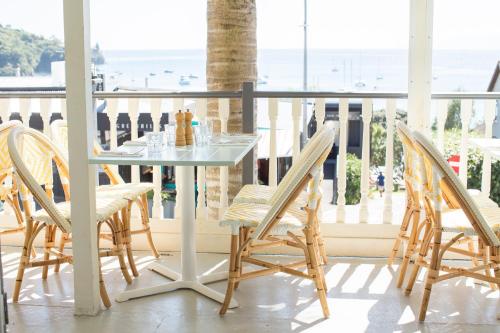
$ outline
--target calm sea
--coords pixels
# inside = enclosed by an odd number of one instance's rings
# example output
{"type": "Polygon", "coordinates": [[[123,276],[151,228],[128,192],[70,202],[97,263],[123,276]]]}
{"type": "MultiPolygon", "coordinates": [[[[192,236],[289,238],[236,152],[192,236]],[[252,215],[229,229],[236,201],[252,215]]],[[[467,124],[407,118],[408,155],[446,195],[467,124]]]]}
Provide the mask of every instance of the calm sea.
{"type": "MultiPolygon", "coordinates": [[[[406,50],[329,50],[313,49],[308,52],[308,90],[353,90],[370,91],[407,90],[408,55],[406,50]]],[[[147,87],[152,88],[178,90],[205,90],[205,72],[206,50],[122,50],[105,52],[106,64],[97,68],[106,75],[106,89],[111,90],[118,86],[141,88],[147,87]]],[[[435,50],[433,57],[433,91],[482,91],[486,90],[496,64],[500,59],[500,51],[435,50]]],[[[298,49],[288,50],[258,50],[258,67],[259,79],[258,90],[302,90],[302,50],[298,49]]]]}

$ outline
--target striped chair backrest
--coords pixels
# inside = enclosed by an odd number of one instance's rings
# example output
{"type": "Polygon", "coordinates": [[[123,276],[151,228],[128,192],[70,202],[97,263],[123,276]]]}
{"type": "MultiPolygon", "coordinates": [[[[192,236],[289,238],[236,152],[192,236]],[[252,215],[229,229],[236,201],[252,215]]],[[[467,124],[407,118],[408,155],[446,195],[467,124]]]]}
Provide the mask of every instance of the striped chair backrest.
{"type": "Polygon", "coordinates": [[[458,202],[460,208],[463,210],[474,229],[486,245],[491,246],[500,246],[500,241],[488,224],[482,215],[478,207],[451,167],[434,145],[421,133],[414,131],[413,136],[415,140],[417,148],[423,157],[425,170],[427,175],[428,183],[428,190],[433,191],[440,190],[443,186],[449,194],[458,202]],[[436,183],[439,183],[439,189],[434,188],[436,183]]]}
{"type": "MultiPolygon", "coordinates": [[[[67,159],[68,143],[68,129],[66,120],[59,119],[51,123],[51,131],[53,139],[61,150],[65,153],[67,159]]],[[[122,177],[112,168],[109,165],[105,164],[100,166],[106,173],[110,179],[112,184],[121,184],[125,183],[122,177]]],[[[96,142],[94,142],[94,148],[93,146],[94,153],[98,155],[102,151],[102,147],[96,142]]]]}
{"type": "Polygon", "coordinates": [[[19,121],[15,120],[13,121],[8,121],[0,125],[0,175],[2,178],[6,175],[10,175],[12,171],[12,162],[8,153],[7,139],[10,132],[14,127],[24,125],[19,121]]]}
{"type": "MultiPolygon", "coordinates": [[[[290,175],[281,181],[272,197],[270,202],[271,208],[264,219],[259,225],[251,237],[255,239],[262,239],[275,223],[280,223],[276,221],[276,217],[286,208],[286,204],[290,201],[297,190],[302,190],[301,185],[305,188],[304,180],[311,176],[312,180],[318,182],[321,172],[321,167],[332,148],[334,139],[333,124],[327,123],[318,132],[309,142],[303,151],[298,162],[294,163],[294,166],[288,170],[287,175],[290,175]]],[[[309,200],[316,200],[316,195],[312,195],[309,200]]],[[[319,191],[318,186],[313,189],[319,191]]],[[[311,201],[308,205],[313,203],[311,201]]]]}
{"type": "Polygon", "coordinates": [[[41,207],[45,209],[56,225],[64,232],[70,233],[71,229],[71,225],[57,209],[53,201],[48,195],[41,185],[47,185],[36,178],[39,169],[30,170],[30,165],[25,160],[31,161],[33,157],[27,156],[32,152],[43,153],[47,156],[50,156],[50,164],[53,159],[61,173],[70,174],[64,161],[60,159],[61,153],[50,141],[45,135],[33,129],[22,127],[15,127],[10,133],[8,137],[8,145],[9,155],[12,161],[16,175],[21,179],[21,187],[25,188],[24,192],[30,192],[41,207]],[[26,150],[26,142],[30,142],[28,150],[26,150]]]}

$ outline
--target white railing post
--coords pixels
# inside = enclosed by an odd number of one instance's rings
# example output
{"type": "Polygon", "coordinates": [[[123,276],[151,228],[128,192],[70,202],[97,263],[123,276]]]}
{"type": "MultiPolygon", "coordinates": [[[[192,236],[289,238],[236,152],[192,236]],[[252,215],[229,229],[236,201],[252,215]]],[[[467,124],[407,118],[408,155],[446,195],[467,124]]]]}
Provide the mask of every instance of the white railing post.
{"type": "MultiPolygon", "coordinates": [[[[482,175],[481,190],[482,194],[486,197],[490,197],[491,183],[491,155],[489,152],[485,152],[483,156],[483,166],[482,175]]],[[[496,100],[486,100],[485,103],[484,117],[485,129],[485,138],[491,138],[493,133],[492,134],[492,130],[493,122],[495,118],[496,106],[496,100]]]]}
{"type": "Polygon", "coordinates": [[[29,127],[29,122],[31,115],[31,105],[32,99],[30,98],[20,98],[19,101],[19,112],[21,119],[23,123],[26,127],[29,127]]]}
{"type": "Polygon", "coordinates": [[[67,120],[67,111],[66,100],[67,99],[63,98],[60,101],[60,112],[62,119],[67,120]]]}
{"type": "Polygon", "coordinates": [[[441,153],[444,153],[445,142],[444,141],[444,133],[446,120],[448,112],[448,107],[449,101],[447,100],[438,100],[437,105],[437,146],[441,153]]]}
{"type": "Polygon", "coordinates": [[[49,137],[51,136],[50,129],[50,118],[51,114],[50,111],[52,100],[47,98],[41,98],[40,101],[40,115],[42,119],[43,125],[43,133],[49,137]]]}
{"type": "MultiPolygon", "coordinates": [[[[300,153],[300,120],[302,112],[302,103],[301,99],[295,98],[292,101],[292,109],[293,131],[293,138],[292,159],[292,163],[295,163],[300,153]]],[[[308,128],[304,128],[304,134],[307,129],[308,128]]]]}
{"type": "MultiPolygon", "coordinates": [[[[138,129],[139,107],[139,99],[135,98],[129,98],[128,101],[128,113],[131,124],[131,129],[130,127],[131,135],[131,140],[138,140],[138,129]]],[[[140,183],[139,166],[135,165],[131,165],[131,179],[132,183],[140,183]]]]}
{"type": "MultiPolygon", "coordinates": [[[[117,130],[118,108],[118,104],[119,100],[115,98],[107,99],[107,104],[106,113],[108,117],[110,124],[110,135],[109,139],[110,145],[110,150],[117,149],[117,130]]],[[[118,172],[118,167],[119,166],[115,165],[110,166],[114,172],[118,172]]]]}
{"type": "Polygon", "coordinates": [[[316,98],[315,101],[315,108],[314,113],[316,121],[317,126],[316,124],[317,131],[321,129],[323,127],[325,119],[326,114],[325,105],[325,99],[323,98],[316,98]]]}
{"type": "MultiPolygon", "coordinates": [[[[152,216],[155,218],[163,218],[163,208],[161,196],[162,188],[162,166],[153,166],[153,181],[154,189],[152,211],[152,216]]],[[[162,99],[152,99],[150,103],[151,110],[151,114],[153,125],[153,132],[160,132],[160,122],[162,113],[161,108],[162,99]]]]}
{"type": "MultiPolygon", "coordinates": [[[[228,206],[228,194],[229,176],[229,172],[228,167],[220,167],[220,197],[219,216],[221,219],[223,215],[228,206]]],[[[227,129],[230,110],[230,103],[229,99],[221,99],[221,97],[218,101],[219,113],[221,124],[221,134],[227,134],[227,129]]]]}
{"type": "MultiPolygon", "coordinates": [[[[197,201],[196,216],[198,220],[207,221],[208,219],[208,213],[206,203],[206,194],[205,190],[206,184],[206,168],[203,166],[197,166],[197,182],[198,194],[197,201]]],[[[207,108],[207,99],[196,99],[196,107],[195,113],[201,124],[206,124],[207,108]]]]}
{"type": "Polygon", "coordinates": [[[345,223],[345,207],[346,201],[345,197],[346,189],[346,170],[347,148],[348,112],[349,114],[349,100],[345,98],[341,98],[339,102],[339,127],[340,131],[339,138],[339,151],[337,159],[338,166],[337,169],[338,172],[337,177],[337,186],[338,192],[337,203],[336,218],[338,223],[345,223]]]}
{"type": "Polygon", "coordinates": [[[11,98],[0,98],[0,116],[3,123],[9,121],[10,113],[11,98]]]}
{"type": "Polygon", "coordinates": [[[394,140],[394,126],[396,110],[396,100],[392,99],[388,99],[386,102],[386,116],[387,132],[386,145],[385,190],[385,195],[383,217],[383,222],[388,224],[392,222],[392,204],[393,182],[393,168],[394,152],[393,148],[394,140]]]}
{"type": "Polygon", "coordinates": [[[270,139],[269,156],[269,186],[276,187],[278,182],[277,177],[277,138],[276,140],[277,132],[277,128],[278,106],[278,99],[274,98],[268,98],[268,115],[270,123],[270,131],[269,135],[270,139]]]}
{"type": "Polygon", "coordinates": [[[359,222],[364,223],[368,222],[368,203],[369,181],[370,152],[370,128],[372,116],[372,100],[367,98],[362,100],[362,116],[363,126],[362,149],[362,158],[361,181],[361,198],[360,203],[359,222]]]}
{"type": "MultiPolygon", "coordinates": [[[[181,186],[181,182],[177,182],[178,176],[181,176],[177,173],[180,169],[176,167],[174,168],[176,183],[175,181],[176,190],[176,194],[177,192],[174,210],[174,217],[177,219],[181,217],[182,213],[182,202],[181,204],[182,196],[178,194],[183,190],[181,186]]],[[[184,99],[182,98],[174,98],[173,101],[172,121],[175,121],[175,115],[179,110],[184,111],[184,99]]],[[[179,126],[179,124],[176,125],[179,126]]],[[[195,189],[190,189],[193,190],[195,189]]]]}
{"type": "Polygon", "coordinates": [[[462,99],[461,102],[461,113],[460,113],[462,129],[461,130],[460,160],[459,169],[459,177],[465,187],[467,188],[467,182],[468,160],[468,139],[469,125],[472,115],[472,100],[468,99],[462,99]]]}

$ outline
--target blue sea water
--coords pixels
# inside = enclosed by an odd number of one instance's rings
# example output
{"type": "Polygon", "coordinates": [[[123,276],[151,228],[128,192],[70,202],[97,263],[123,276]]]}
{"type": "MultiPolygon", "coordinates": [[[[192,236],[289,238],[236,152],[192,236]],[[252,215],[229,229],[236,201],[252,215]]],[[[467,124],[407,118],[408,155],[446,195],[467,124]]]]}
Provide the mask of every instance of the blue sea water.
{"type": "MultiPolygon", "coordinates": [[[[408,50],[331,50],[313,49],[308,51],[308,90],[327,91],[348,90],[371,91],[406,91],[408,78],[408,50]]],[[[118,50],[104,52],[106,64],[98,66],[98,70],[106,74],[106,90],[111,90],[118,86],[141,88],[145,87],[162,89],[190,91],[207,89],[205,72],[206,50],[118,50]]],[[[500,59],[500,50],[435,50],[433,56],[433,73],[432,90],[436,92],[461,90],[466,91],[485,91],[492,76],[495,65],[500,59]]],[[[258,69],[259,79],[258,90],[302,90],[303,61],[301,49],[273,50],[258,50],[258,69]]]]}

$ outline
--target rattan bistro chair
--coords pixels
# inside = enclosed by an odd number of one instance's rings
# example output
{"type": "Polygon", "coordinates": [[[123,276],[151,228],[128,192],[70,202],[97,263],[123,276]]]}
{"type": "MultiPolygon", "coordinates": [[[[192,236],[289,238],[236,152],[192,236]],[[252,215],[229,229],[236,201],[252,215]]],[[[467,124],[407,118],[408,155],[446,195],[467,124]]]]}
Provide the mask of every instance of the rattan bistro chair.
{"type": "Polygon", "coordinates": [[[299,166],[289,171],[290,176],[278,186],[270,201],[272,205],[262,204],[234,203],[228,208],[219,225],[231,227],[231,243],[229,277],[225,300],[220,311],[220,315],[226,312],[234,290],[239,282],[246,279],[282,272],[309,279],[314,281],[325,318],[329,316],[323,268],[320,263],[320,251],[316,234],[318,220],[317,215],[321,198],[319,187],[322,166],[332,147],[334,138],[333,128],[328,124],[323,127],[315,138],[310,141],[299,166]],[[255,251],[275,246],[289,246],[301,249],[304,253],[305,260],[283,265],[263,261],[252,256],[255,251]],[[301,209],[297,209],[293,203],[299,195],[308,186],[308,196],[307,205],[301,209]],[[242,261],[265,269],[249,272],[243,272],[242,261]],[[306,240],[292,232],[294,230],[301,230],[306,240]],[[296,268],[307,266],[307,274],[296,268]]]}
{"type": "MultiPolygon", "coordinates": [[[[404,151],[404,176],[406,188],[406,197],[407,201],[405,214],[404,214],[399,233],[396,238],[387,264],[391,265],[399,249],[401,242],[407,242],[407,246],[403,258],[400,269],[397,285],[398,289],[402,286],[410,260],[418,249],[417,247],[420,243],[420,236],[424,227],[428,221],[424,213],[423,192],[425,176],[422,174],[421,165],[421,156],[415,147],[415,142],[412,131],[402,122],[398,122],[396,127],[397,133],[403,145],[404,151]]],[[[446,225],[455,218],[452,216],[460,213],[456,211],[460,206],[446,187],[443,192],[443,198],[446,205],[445,210],[447,217],[443,222],[446,225]]],[[[467,191],[476,204],[482,209],[495,209],[498,205],[490,199],[483,196],[480,191],[472,190],[467,191]]],[[[469,250],[474,252],[475,242],[474,238],[468,236],[461,239],[458,243],[467,243],[469,250]]],[[[476,257],[471,258],[475,266],[479,265],[476,257]]],[[[491,286],[496,289],[496,284],[491,286]]]]}
{"type": "MultiPolygon", "coordinates": [[[[46,279],[49,266],[64,263],[72,263],[72,256],[63,253],[62,249],[54,249],[56,233],[58,229],[64,234],[67,242],[71,242],[71,216],[68,187],[65,187],[66,201],[54,203],[52,199],[52,161],[56,165],[59,176],[63,179],[68,179],[69,174],[66,162],[58,150],[45,135],[33,129],[21,127],[13,128],[8,137],[8,150],[14,169],[14,175],[20,179],[20,191],[26,222],[26,234],[13,295],[13,301],[18,302],[25,269],[32,267],[43,267],[42,279],[46,279]],[[31,260],[29,254],[36,236],[45,229],[44,255],[43,259],[31,260]],[[42,209],[32,213],[28,198],[32,195],[42,209]]],[[[119,217],[119,212],[127,206],[128,202],[120,197],[105,196],[97,194],[96,203],[96,218],[98,236],[100,236],[101,227],[104,223],[112,230],[113,249],[100,251],[99,258],[109,256],[117,256],[119,260],[121,271],[128,284],[132,281],[127,269],[124,257],[122,235],[122,223],[119,217]]],[[[103,280],[99,265],[101,298],[106,307],[111,306],[103,280]]]]}
{"type": "MultiPolygon", "coordinates": [[[[129,228],[124,228],[124,241],[130,265],[134,276],[138,276],[138,272],[134,263],[132,251],[132,235],[141,234],[146,234],[148,244],[154,257],[159,258],[160,256],[154,244],[150,228],[147,198],[147,193],[154,189],[154,185],[150,183],[126,183],[120,175],[113,168],[106,164],[102,164],[102,168],[110,180],[111,185],[102,185],[97,187],[97,192],[103,195],[120,196],[128,200],[127,215],[122,218],[130,222],[131,205],[136,204],[140,211],[142,227],[133,231],[129,228]]],[[[52,138],[61,149],[67,152],[68,147],[67,144],[68,139],[67,130],[68,130],[66,121],[62,120],[57,120],[51,123],[51,130],[52,138]]],[[[97,155],[103,150],[98,143],[94,143],[94,151],[97,155]]]]}
{"type": "Polygon", "coordinates": [[[420,266],[428,269],[425,280],[425,287],[419,315],[419,321],[425,320],[428,305],[433,284],[452,278],[464,276],[500,285],[500,241],[498,237],[500,230],[500,209],[496,207],[479,207],[464,187],[441,154],[425,136],[418,132],[413,132],[415,147],[422,157],[421,162],[422,166],[424,206],[429,223],[425,230],[416,262],[407,287],[407,295],[412,291],[420,266]],[[485,254],[489,254],[490,260],[484,260],[483,265],[476,265],[471,268],[463,267],[452,267],[442,264],[442,259],[446,252],[456,252],[473,258],[481,257],[485,258],[485,254]],[[454,246],[464,237],[477,235],[478,239],[480,252],[460,250],[454,246]],[[457,216],[448,219],[443,212],[443,193],[450,199],[457,203],[459,208],[454,213],[461,213],[464,218],[457,216]],[[456,234],[450,241],[442,244],[442,232],[448,232],[456,234]],[[425,260],[429,250],[432,249],[430,260],[425,260]],[[494,272],[494,276],[491,275],[491,268],[494,272]],[[484,269],[484,274],[478,273],[484,269]]]}
{"type": "MultiPolygon", "coordinates": [[[[256,184],[248,184],[243,186],[234,198],[232,203],[251,204],[262,204],[273,205],[273,197],[278,187],[256,184]]],[[[286,183],[290,181],[290,179],[294,173],[294,169],[299,168],[301,164],[311,148],[310,144],[306,144],[304,148],[300,153],[298,160],[294,163],[292,165],[283,178],[282,182],[286,183]]],[[[316,225],[318,229],[315,233],[318,238],[322,264],[326,266],[328,259],[325,247],[321,237],[319,222],[317,222],[316,225]]],[[[301,191],[292,204],[295,210],[299,210],[307,204],[308,197],[306,191],[301,191]]],[[[319,133],[318,130],[310,139],[309,141],[313,140],[319,133]]],[[[323,180],[322,173],[318,187],[321,189],[321,184],[323,180]]]]}

